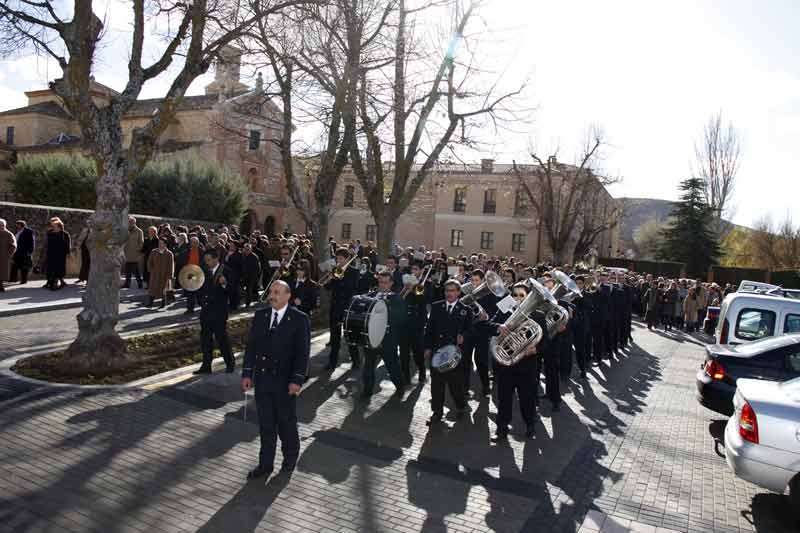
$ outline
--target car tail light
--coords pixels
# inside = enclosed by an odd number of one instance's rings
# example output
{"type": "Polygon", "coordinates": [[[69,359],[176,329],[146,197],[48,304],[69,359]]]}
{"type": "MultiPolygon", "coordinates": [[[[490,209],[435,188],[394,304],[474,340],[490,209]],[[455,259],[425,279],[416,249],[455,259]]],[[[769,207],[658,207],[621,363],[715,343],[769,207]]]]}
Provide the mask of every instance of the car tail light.
{"type": "Polygon", "coordinates": [[[705,373],[713,379],[717,380],[721,380],[725,378],[725,370],[722,364],[714,359],[709,360],[705,367],[705,373]]]}
{"type": "Polygon", "coordinates": [[[739,422],[739,433],[742,438],[753,443],[758,443],[758,427],[756,414],[749,403],[745,402],[741,410],[739,422]]]}
{"type": "Polygon", "coordinates": [[[719,341],[719,344],[726,344],[728,341],[729,327],[729,323],[727,319],[726,318],[723,322],[719,341]]]}

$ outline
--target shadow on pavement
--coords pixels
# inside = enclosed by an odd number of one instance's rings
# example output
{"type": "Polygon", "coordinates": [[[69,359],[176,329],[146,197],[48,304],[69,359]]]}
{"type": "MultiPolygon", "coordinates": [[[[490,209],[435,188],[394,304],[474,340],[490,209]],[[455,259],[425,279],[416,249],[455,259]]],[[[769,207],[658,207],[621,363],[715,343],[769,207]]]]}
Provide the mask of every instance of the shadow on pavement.
{"type": "Polygon", "coordinates": [[[792,509],[787,496],[770,493],[763,493],[753,496],[750,511],[742,511],[742,516],[751,524],[757,532],[766,533],[785,531],[800,531],[800,509],[792,509]]]}
{"type": "Polygon", "coordinates": [[[288,485],[290,478],[286,476],[274,476],[266,484],[258,480],[247,483],[227,502],[215,513],[207,523],[197,530],[201,533],[210,533],[235,531],[245,533],[255,531],[269,508],[279,496],[283,489],[288,485]]]}

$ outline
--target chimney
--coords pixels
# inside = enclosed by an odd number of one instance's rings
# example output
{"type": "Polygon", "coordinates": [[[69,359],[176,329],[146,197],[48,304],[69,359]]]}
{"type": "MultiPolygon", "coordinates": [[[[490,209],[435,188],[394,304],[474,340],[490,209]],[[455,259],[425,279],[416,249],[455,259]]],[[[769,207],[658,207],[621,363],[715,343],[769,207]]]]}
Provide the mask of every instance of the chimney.
{"type": "Polygon", "coordinates": [[[489,174],[493,173],[493,167],[494,159],[481,159],[481,169],[482,173],[487,174],[489,174]]]}
{"type": "Polygon", "coordinates": [[[556,166],[557,162],[556,156],[554,155],[552,155],[548,157],[548,165],[552,167],[556,166]]]}

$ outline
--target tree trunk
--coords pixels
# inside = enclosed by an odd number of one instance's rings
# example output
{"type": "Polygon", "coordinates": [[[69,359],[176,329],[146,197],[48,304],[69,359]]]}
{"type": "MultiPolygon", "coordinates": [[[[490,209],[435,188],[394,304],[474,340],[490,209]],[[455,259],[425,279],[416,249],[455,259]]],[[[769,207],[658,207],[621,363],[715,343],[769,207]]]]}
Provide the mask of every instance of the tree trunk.
{"type": "Polygon", "coordinates": [[[91,259],[90,274],[83,300],[83,310],[77,317],[79,331],[76,339],[67,350],[63,366],[75,374],[83,374],[90,371],[95,375],[101,375],[126,364],[126,351],[124,343],[116,330],[119,314],[120,271],[124,261],[122,247],[127,238],[129,184],[124,169],[108,166],[105,175],[98,181],[96,210],[91,219],[92,231],[88,243],[91,259]]]}
{"type": "Polygon", "coordinates": [[[319,264],[325,261],[329,258],[328,245],[328,241],[329,215],[327,211],[317,210],[312,215],[312,223],[313,243],[315,259],[319,264]]]}
{"type": "Polygon", "coordinates": [[[376,218],[376,232],[378,241],[377,244],[380,263],[385,264],[387,257],[395,252],[393,244],[394,244],[396,229],[399,216],[393,216],[389,213],[384,212],[382,217],[376,218]]]}

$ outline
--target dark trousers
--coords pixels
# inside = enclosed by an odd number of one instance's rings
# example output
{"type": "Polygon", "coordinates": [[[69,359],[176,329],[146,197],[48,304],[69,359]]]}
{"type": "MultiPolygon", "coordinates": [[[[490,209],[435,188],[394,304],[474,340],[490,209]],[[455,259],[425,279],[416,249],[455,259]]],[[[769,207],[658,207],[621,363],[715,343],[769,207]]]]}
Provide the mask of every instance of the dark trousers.
{"type": "Polygon", "coordinates": [[[129,288],[132,276],[136,276],[135,277],[137,281],[141,288],[142,282],[142,277],[139,268],[139,262],[125,262],[125,286],[129,288]]]}
{"type": "Polygon", "coordinates": [[[9,282],[17,282],[18,271],[21,284],[27,283],[29,269],[21,263],[19,263],[14,259],[11,264],[9,282]]]}
{"type": "Polygon", "coordinates": [[[599,320],[592,324],[592,356],[596,361],[600,361],[604,356],[605,352],[604,335],[603,331],[606,325],[603,321],[599,320]]]}
{"type": "Polygon", "coordinates": [[[186,295],[187,301],[187,310],[190,311],[194,311],[196,303],[196,292],[194,291],[185,291],[184,289],[184,294],[186,295]]]}
{"type": "Polygon", "coordinates": [[[560,377],[559,373],[560,367],[560,358],[558,350],[554,349],[544,353],[544,364],[546,391],[546,395],[553,404],[558,404],[561,402],[560,383],[560,377]]]}
{"type": "Polygon", "coordinates": [[[613,317],[607,321],[607,326],[604,330],[604,344],[606,355],[610,358],[612,353],[617,351],[618,347],[617,332],[617,322],[616,317],[613,317]]]}
{"type": "MultiPolygon", "coordinates": [[[[338,365],[338,357],[341,345],[342,327],[345,313],[344,308],[332,303],[330,307],[329,315],[330,337],[330,342],[329,367],[335,367],[338,365]]],[[[358,347],[350,344],[348,348],[353,365],[356,369],[360,364],[360,360],[358,347]]]]}
{"type": "Polygon", "coordinates": [[[587,329],[581,328],[574,332],[573,339],[573,343],[575,350],[575,358],[578,366],[582,374],[586,372],[587,368],[587,361],[590,354],[591,346],[591,337],[590,333],[587,329]]]}
{"type": "Polygon", "coordinates": [[[230,282],[228,294],[229,302],[229,306],[231,310],[238,310],[240,303],[241,295],[240,291],[241,291],[239,280],[235,279],[230,282]]]}
{"type": "Polygon", "coordinates": [[[249,307],[253,301],[258,301],[258,278],[257,277],[250,279],[244,279],[243,284],[243,289],[245,300],[245,305],[249,307]]]}
{"type": "Polygon", "coordinates": [[[201,343],[203,354],[203,367],[210,367],[213,359],[213,351],[215,340],[225,361],[226,365],[231,366],[235,361],[232,352],[227,330],[227,319],[211,319],[201,317],[200,323],[201,327],[201,343]]]}
{"type": "Polygon", "coordinates": [[[81,265],[78,278],[79,281],[88,281],[89,274],[90,270],[91,260],[90,252],[88,248],[84,242],[81,247],[81,265]]]}
{"type": "Polygon", "coordinates": [[[466,360],[465,371],[465,391],[469,391],[473,360],[483,388],[488,390],[490,386],[489,377],[489,338],[484,336],[475,336],[470,340],[468,345],[465,346],[466,350],[463,354],[466,360]]]}
{"type": "Polygon", "coordinates": [[[424,342],[424,322],[420,319],[420,326],[412,327],[407,330],[400,340],[400,364],[402,373],[406,383],[410,382],[411,376],[410,361],[412,356],[418,371],[420,379],[424,379],[426,374],[425,365],[423,340],[424,342]]]}
{"type": "Polygon", "coordinates": [[[535,399],[536,391],[534,375],[537,366],[533,358],[525,358],[515,365],[507,366],[498,364],[495,368],[495,384],[497,392],[498,402],[497,424],[498,428],[506,429],[512,418],[513,403],[515,392],[518,397],[522,417],[527,425],[533,424],[535,417],[535,399]]]}
{"type": "Polygon", "coordinates": [[[372,395],[374,391],[376,378],[376,368],[379,360],[383,359],[385,365],[389,375],[396,389],[401,390],[404,386],[404,379],[397,353],[397,345],[384,346],[380,349],[364,348],[362,371],[363,395],[368,396],[372,395]]]}
{"type": "Polygon", "coordinates": [[[569,335],[568,339],[562,342],[559,351],[559,372],[560,378],[565,380],[571,377],[573,365],[573,345],[571,333],[567,331],[562,333],[561,335],[569,335]]]}
{"type": "Polygon", "coordinates": [[[294,467],[298,459],[300,448],[296,410],[296,396],[288,395],[288,384],[273,377],[260,372],[255,374],[255,396],[259,421],[261,447],[259,455],[259,466],[271,471],[274,464],[276,450],[277,438],[280,436],[284,467],[294,467]]]}
{"type": "Polygon", "coordinates": [[[466,406],[464,376],[464,371],[461,365],[466,364],[463,358],[461,364],[448,372],[442,373],[431,367],[430,373],[431,377],[431,403],[434,416],[440,417],[443,415],[445,394],[445,384],[449,390],[455,404],[458,409],[464,409],[466,406]]]}

